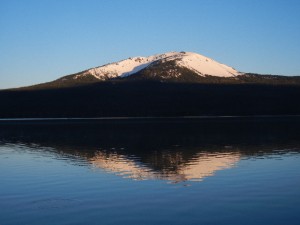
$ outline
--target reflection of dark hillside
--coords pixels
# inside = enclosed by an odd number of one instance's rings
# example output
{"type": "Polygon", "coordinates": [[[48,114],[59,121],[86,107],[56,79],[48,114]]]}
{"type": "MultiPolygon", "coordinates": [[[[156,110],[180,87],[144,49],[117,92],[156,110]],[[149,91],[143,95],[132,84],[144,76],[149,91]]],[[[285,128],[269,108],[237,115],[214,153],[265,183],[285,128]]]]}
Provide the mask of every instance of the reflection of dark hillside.
{"type": "Polygon", "coordinates": [[[87,121],[83,120],[73,121],[61,121],[11,122],[7,123],[3,122],[0,125],[0,141],[4,143],[14,143],[35,144],[46,147],[52,147],[63,152],[80,154],[93,157],[96,151],[119,152],[125,155],[134,155],[140,157],[143,162],[154,161],[160,165],[165,163],[161,153],[176,157],[177,151],[182,153],[183,161],[187,160],[200,152],[216,152],[237,151],[249,155],[279,149],[296,148],[300,147],[300,118],[296,117],[284,118],[246,118],[240,119],[236,118],[202,119],[164,119],[132,120],[97,120],[87,121]]]}

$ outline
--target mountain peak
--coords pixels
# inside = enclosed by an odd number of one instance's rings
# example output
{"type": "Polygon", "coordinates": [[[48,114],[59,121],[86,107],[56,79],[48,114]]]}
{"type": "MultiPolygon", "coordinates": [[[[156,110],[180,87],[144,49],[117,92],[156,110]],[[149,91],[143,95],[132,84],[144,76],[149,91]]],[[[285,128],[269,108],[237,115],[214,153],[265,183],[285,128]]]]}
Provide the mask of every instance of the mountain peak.
{"type": "Polygon", "coordinates": [[[99,80],[106,80],[114,78],[123,77],[127,77],[140,71],[146,68],[152,64],[156,62],[163,62],[174,61],[176,66],[186,68],[192,71],[200,76],[204,76],[208,75],[222,77],[233,77],[239,75],[240,73],[231,67],[224,64],[219,63],[214,60],[199,54],[191,52],[169,52],[161,54],[158,54],[146,57],[131,57],[127,59],[120,61],[89,69],[72,77],[75,79],[81,79],[85,76],[92,76],[99,80]]]}

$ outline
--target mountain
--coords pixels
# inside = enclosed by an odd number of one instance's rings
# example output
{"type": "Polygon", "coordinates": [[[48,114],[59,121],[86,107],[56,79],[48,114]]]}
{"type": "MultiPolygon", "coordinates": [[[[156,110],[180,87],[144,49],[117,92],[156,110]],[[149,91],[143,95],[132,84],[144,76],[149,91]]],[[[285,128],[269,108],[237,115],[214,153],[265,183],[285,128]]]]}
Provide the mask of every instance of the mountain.
{"type": "Polygon", "coordinates": [[[171,68],[175,71],[169,70],[167,75],[171,76],[180,77],[181,74],[178,71],[176,74],[176,66],[188,69],[188,70],[192,71],[200,76],[208,75],[224,77],[230,77],[235,76],[239,74],[236,70],[223,64],[221,64],[211,59],[196,53],[188,52],[170,52],[168,53],[160,54],[147,57],[138,57],[130,58],[114,63],[90,69],[86,71],[81,74],[75,76],[75,79],[84,76],[91,75],[100,80],[105,80],[113,78],[122,77],[126,77],[136,73],[146,68],[154,66],[158,64],[163,64],[169,62],[174,62],[174,68],[171,68]]]}
{"type": "Polygon", "coordinates": [[[273,75],[264,75],[249,73],[242,73],[231,67],[199,54],[190,52],[168,52],[170,53],[159,54],[147,57],[131,57],[127,59],[93,68],[80,72],[62,77],[56,80],[49,82],[21,88],[22,89],[53,89],[67,87],[72,87],[86,85],[101,82],[117,82],[140,81],[149,81],[187,83],[199,83],[222,84],[243,84],[247,83],[252,84],[292,85],[300,85],[300,76],[293,77],[273,75]]]}
{"type": "MultiPolygon", "coordinates": [[[[180,77],[181,73],[176,69],[179,67],[184,68],[200,76],[210,75],[212,76],[227,77],[231,77],[235,76],[239,74],[239,72],[232,68],[223,64],[221,64],[211,59],[196,53],[188,52],[170,52],[168,53],[160,54],[147,57],[136,57],[130,58],[117,62],[112,63],[98,67],[89,69],[75,75],[68,77],[63,77],[66,79],[82,79],[86,77],[93,77],[99,80],[108,80],[114,78],[122,78],[127,77],[148,68],[159,65],[164,65],[165,63],[172,62],[172,68],[168,68],[167,73],[165,76],[170,77],[180,77]]],[[[162,77],[163,80],[166,77],[162,77]]]]}
{"type": "Polygon", "coordinates": [[[237,116],[270,115],[300,115],[300,76],[295,77],[242,73],[230,67],[198,54],[189,52],[173,52],[147,57],[136,57],[90,69],[74,74],[63,77],[51,82],[20,88],[0,91],[0,101],[1,105],[0,118],[31,118],[50,117],[54,118],[61,117],[67,118],[72,117],[143,117],[212,116],[237,116]]]}
{"type": "Polygon", "coordinates": [[[76,86],[79,85],[103,81],[122,80],[146,80],[169,81],[184,82],[188,81],[193,82],[199,82],[206,78],[208,79],[212,77],[219,78],[234,78],[243,74],[233,68],[209,58],[196,53],[188,52],[169,52],[167,53],[154,55],[147,57],[133,57],[117,62],[111,63],[66,76],[60,78],[54,81],[32,86],[35,88],[76,86]]]}

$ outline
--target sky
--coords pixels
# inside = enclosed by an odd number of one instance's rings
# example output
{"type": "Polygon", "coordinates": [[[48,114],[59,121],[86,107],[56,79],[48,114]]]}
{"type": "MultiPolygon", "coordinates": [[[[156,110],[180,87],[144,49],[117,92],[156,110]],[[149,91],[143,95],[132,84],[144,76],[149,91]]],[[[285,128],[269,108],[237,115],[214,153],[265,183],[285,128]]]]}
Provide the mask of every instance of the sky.
{"type": "Polygon", "coordinates": [[[250,72],[267,74],[300,75],[300,0],[294,0],[124,0],[0,0],[0,89],[30,85],[50,81],[63,76],[108,63],[135,56],[145,56],[172,51],[189,51],[201,54],[233,67],[242,72],[250,72]]]}

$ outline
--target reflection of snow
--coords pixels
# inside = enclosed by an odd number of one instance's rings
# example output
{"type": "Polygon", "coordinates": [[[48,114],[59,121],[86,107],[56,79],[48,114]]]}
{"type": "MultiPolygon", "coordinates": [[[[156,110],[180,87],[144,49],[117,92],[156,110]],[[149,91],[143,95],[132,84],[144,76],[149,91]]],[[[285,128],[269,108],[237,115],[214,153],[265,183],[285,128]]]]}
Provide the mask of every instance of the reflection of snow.
{"type": "Polygon", "coordinates": [[[91,159],[92,163],[95,167],[101,168],[107,171],[115,173],[123,177],[128,178],[139,180],[154,179],[158,179],[169,180],[175,182],[179,182],[189,180],[194,180],[201,181],[203,178],[214,175],[216,171],[231,168],[235,163],[239,161],[240,157],[239,153],[224,153],[210,154],[212,153],[200,154],[195,157],[187,163],[182,163],[178,165],[175,159],[170,157],[171,166],[177,165],[175,170],[171,170],[165,169],[159,171],[155,171],[149,167],[123,155],[114,154],[110,154],[99,152],[96,156],[91,159]]]}
{"type": "Polygon", "coordinates": [[[225,169],[230,168],[237,162],[239,161],[240,157],[239,155],[235,154],[217,154],[219,155],[213,154],[206,154],[208,155],[203,155],[199,156],[196,158],[190,163],[183,166],[179,169],[178,173],[184,176],[185,180],[189,180],[196,179],[200,180],[208,176],[213,176],[216,171],[225,169]]]}
{"type": "Polygon", "coordinates": [[[120,176],[129,178],[142,180],[145,179],[155,179],[154,173],[151,170],[141,166],[137,164],[134,160],[130,159],[128,159],[124,156],[115,154],[107,154],[99,152],[98,153],[93,159],[92,157],[92,162],[94,166],[111,172],[118,173],[120,176]]]}

